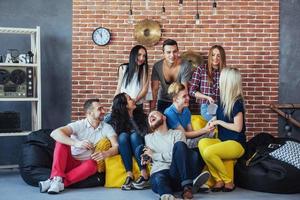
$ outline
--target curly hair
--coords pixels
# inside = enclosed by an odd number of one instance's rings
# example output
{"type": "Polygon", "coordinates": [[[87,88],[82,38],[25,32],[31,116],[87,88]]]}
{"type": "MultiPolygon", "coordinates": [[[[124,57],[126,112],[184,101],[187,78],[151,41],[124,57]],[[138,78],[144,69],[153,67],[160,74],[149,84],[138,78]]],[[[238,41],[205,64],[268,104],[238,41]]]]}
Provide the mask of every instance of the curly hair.
{"type": "MultiPolygon", "coordinates": [[[[134,129],[133,125],[130,122],[130,118],[127,107],[127,102],[126,93],[121,93],[117,95],[116,95],[113,100],[112,110],[110,123],[113,128],[118,135],[122,132],[125,132],[130,133],[132,129],[134,129]]],[[[148,131],[149,130],[147,120],[147,116],[143,111],[142,109],[135,109],[133,112],[133,118],[136,123],[138,126],[139,130],[135,130],[141,135],[145,135],[148,131]]]]}

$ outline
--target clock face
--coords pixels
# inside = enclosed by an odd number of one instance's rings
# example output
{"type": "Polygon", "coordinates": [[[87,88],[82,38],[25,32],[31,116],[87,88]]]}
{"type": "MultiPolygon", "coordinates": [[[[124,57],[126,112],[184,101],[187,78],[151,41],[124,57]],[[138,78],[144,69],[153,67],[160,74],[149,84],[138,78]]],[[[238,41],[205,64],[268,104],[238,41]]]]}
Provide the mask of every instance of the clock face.
{"type": "Polygon", "coordinates": [[[103,46],[104,45],[108,44],[111,38],[111,35],[108,29],[102,27],[98,27],[100,28],[95,29],[92,35],[92,38],[95,44],[103,46]]]}

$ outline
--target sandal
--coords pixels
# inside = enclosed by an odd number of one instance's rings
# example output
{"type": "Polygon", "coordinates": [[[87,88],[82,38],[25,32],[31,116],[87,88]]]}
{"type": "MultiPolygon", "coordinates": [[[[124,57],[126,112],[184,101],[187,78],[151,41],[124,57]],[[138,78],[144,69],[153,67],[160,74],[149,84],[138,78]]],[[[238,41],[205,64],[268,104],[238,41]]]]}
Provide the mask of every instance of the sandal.
{"type": "Polygon", "coordinates": [[[225,184],[221,181],[220,181],[216,182],[216,183],[212,189],[211,187],[211,191],[214,192],[219,192],[223,190],[225,184]]]}

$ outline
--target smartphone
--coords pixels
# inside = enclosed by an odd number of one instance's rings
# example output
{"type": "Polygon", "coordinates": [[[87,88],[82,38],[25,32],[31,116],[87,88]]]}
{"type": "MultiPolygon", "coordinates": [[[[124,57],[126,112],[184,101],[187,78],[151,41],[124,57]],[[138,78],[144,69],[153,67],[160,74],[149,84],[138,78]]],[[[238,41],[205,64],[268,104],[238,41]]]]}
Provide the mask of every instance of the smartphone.
{"type": "Polygon", "coordinates": [[[143,161],[148,162],[146,161],[150,160],[150,156],[149,156],[145,154],[143,154],[142,157],[143,161]]]}

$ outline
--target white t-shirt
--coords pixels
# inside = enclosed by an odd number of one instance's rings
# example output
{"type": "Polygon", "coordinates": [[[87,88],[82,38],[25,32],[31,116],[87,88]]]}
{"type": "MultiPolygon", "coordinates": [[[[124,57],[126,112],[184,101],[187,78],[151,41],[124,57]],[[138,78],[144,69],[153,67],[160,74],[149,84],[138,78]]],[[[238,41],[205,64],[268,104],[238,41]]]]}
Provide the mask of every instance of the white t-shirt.
{"type": "MultiPolygon", "coordinates": [[[[122,65],[123,75],[122,82],[120,90],[121,94],[123,92],[127,94],[133,99],[135,99],[138,95],[142,89],[143,86],[142,79],[140,83],[138,80],[138,72],[135,72],[132,78],[131,83],[130,81],[126,87],[125,88],[125,83],[126,83],[124,75],[125,75],[125,72],[128,66],[126,65],[122,65]]],[[[144,99],[142,99],[135,103],[137,104],[142,104],[144,101],[144,99]]],[[[145,66],[144,69],[145,71],[145,66]]]]}
{"type": "MultiPolygon", "coordinates": [[[[102,121],[96,129],[94,129],[88,121],[87,119],[84,119],[71,123],[67,125],[71,128],[73,132],[71,136],[72,139],[81,141],[84,140],[88,140],[96,146],[97,142],[101,140],[101,139],[108,138],[108,139],[114,136],[116,136],[116,134],[113,128],[108,124],[102,121]]],[[[93,152],[84,148],[79,148],[72,146],[71,147],[71,152],[73,157],[78,160],[88,160],[93,152]]]]}
{"type": "Polygon", "coordinates": [[[186,143],[186,138],[182,131],[169,129],[168,133],[164,134],[160,133],[161,132],[156,131],[153,133],[147,134],[145,137],[145,145],[149,147],[153,152],[153,156],[152,159],[153,161],[151,170],[151,174],[165,169],[169,169],[171,164],[172,159],[172,155],[174,144],[179,141],[182,141],[186,143]]]}

